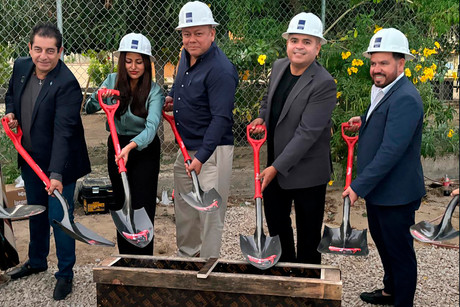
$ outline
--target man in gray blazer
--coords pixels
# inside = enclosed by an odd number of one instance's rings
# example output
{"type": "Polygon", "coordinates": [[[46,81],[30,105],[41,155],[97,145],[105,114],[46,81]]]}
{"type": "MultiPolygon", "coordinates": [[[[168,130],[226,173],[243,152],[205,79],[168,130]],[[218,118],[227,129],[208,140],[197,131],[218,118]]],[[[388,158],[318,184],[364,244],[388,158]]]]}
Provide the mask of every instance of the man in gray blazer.
{"type": "Polygon", "coordinates": [[[331,124],[331,115],[336,103],[336,85],[333,78],[316,60],[322,44],[327,43],[322,34],[323,26],[319,18],[313,14],[301,12],[291,20],[287,32],[283,33],[283,38],[287,39],[287,58],[279,59],[273,64],[267,93],[262,100],[258,118],[252,122],[252,133],[259,133],[263,131],[255,125],[266,125],[268,153],[267,168],[260,174],[264,201],[264,209],[270,236],[280,235],[282,254],[280,261],[321,264],[321,255],[316,251],[320,241],[325,201],[326,187],[332,171],[330,152],[331,124]],[[290,216],[293,200],[295,205],[297,233],[297,256],[295,251],[294,238],[290,216]]]}

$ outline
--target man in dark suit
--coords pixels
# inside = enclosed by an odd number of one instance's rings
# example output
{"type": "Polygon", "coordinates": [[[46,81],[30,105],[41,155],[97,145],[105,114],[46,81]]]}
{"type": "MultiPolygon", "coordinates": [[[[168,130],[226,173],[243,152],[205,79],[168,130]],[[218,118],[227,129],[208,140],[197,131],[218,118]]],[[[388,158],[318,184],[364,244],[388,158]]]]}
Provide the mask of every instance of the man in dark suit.
{"type": "Polygon", "coordinates": [[[348,189],[344,191],[343,196],[349,195],[352,205],[359,195],[366,200],[367,213],[370,232],[378,250],[384,268],[383,289],[361,293],[361,299],[371,304],[390,304],[407,307],[412,306],[417,282],[417,265],[413,242],[409,229],[415,222],[415,211],[419,208],[421,200],[425,193],[423,173],[420,158],[423,121],[423,106],[421,98],[417,90],[404,74],[405,61],[414,59],[410,53],[407,38],[398,30],[389,28],[381,30],[374,35],[364,56],[370,58],[370,74],[374,82],[371,93],[371,103],[366,113],[360,117],[354,117],[349,120],[350,124],[360,124],[357,158],[357,176],[348,189]]]}
{"type": "Polygon", "coordinates": [[[28,203],[46,206],[47,210],[43,213],[29,218],[30,227],[29,260],[22,266],[9,273],[12,279],[16,279],[47,270],[47,257],[49,252],[50,226],[52,226],[56,244],[56,253],[58,260],[58,271],[55,275],[57,281],[53,296],[57,300],[64,299],[72,290],[73,268],[75,261],[75,240],[66,234],[57,226],[52,223],[53,219],[60,221],[63,217],[62,207],[52,193],[56,188],[66,198],[70,206],[69,217],[73,220],[73,195],[77,179],[90,172],[90,166],[80,114],[80,106],[82,99],[80,86],[72,73],[59,58],[63,50],[61,33],[53,24],[39,24],[33,28],[28,46],[30,57],[17,59],[14,64],[13,72],[6,96],[6,115],[9,119],[10,129],[20,125],[23,131],[22,144],[42,170],[49,176],[51,183],[49,188],[45,190],[41,181],[31,168],[20,157],[19,164],[24,181],[28,203]]]}
{"type": "Polygon", "coordinates": [[[291,20],[287,31],[282,35],[287,41],[287,57],[273,63],[267,95],[262,100],[258,118],[251,123],[253,133],[262,132],[255,126],[265,124],[267,128],[268,166],[261,174],[265,216],[271,236],[279,235],[282,249],[281,261],[321,264],[321,254],[316,250],[320,241],[324,209],[326,188],[332,170],[330,155],[331,115],[336,103],[336,85],[331,75],[315,60],[322,46],[326,41],[322,35],[323,26],[319,18],[311,13],[300,13],[291,20]],[[295,205],[297,234],[297,255],[295,250],[293,230],[291,224],[290,214],[293,200],[295,205]]]}

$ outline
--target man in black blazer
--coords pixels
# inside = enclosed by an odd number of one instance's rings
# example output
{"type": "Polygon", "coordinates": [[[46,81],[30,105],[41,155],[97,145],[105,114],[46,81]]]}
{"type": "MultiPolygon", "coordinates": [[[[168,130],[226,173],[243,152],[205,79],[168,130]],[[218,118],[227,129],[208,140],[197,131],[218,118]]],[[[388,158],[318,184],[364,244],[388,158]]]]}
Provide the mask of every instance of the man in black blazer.
{"type": "Polygon", "coordinates": [[[370,232],[378,250],[384,268],[383,289],[361,293],[361,299],[369,303],[378,304],[390,304],[407,307],[412,306],[417,283],[417,265],[413,242],[409,229],[415,222],[415,211],[419,208],[421,200],[425,193],[423,174],[420,157],[423,122],[423,106],[421,98],[415,87],[404,74],[405,61],[414,59],[410,53],[407,38],[397,29],[390,28],[381,30],[374,35],[364,56],[370,58],[370,74],[374,82],[371,93],[371,103],[364,115],[360,117],[354,117],[349,120],[350,124],[361,124],[357,154],[357,176],[348,189],[344,191],[343,196],[349,195],[352,204],[360,196],[366,200],[367,213],[370,232]]]}
{"type": "Polygon", "coordinates": [[[313,14],[304,12],[295,16],[291,21],[287,31],[282,35],[287,41],[287,57],[273,63],[267,95],[262,100],[258,118],[252,122],[252,132],[257,133],[262,131],[255,126],[265,124],[267,128],[268,166],[261,174],[265,216],[271,236],[279,235],[282,249],[281,261],[321,264],[321,256],[317,249],[321,236],[325,199],[326,187],[332,171],[330,155],[331,115],[336,103],[336,85],[333,78],[316,60],[322,44],[327,43],[322,34],[323,27],[319,18],[313,14]],[[297,234],[297,254],[295,249],[293,232],[290,215],[293,200],[295,205],[297,234]]]}
{"type": "Polygon", "coordinates": [[[10,129],[20,125],[23,131],[22,144],[42,170],[49,176],[51,183],[49,189],[44,189],[42,182],[25,161],[19,158],[19,164],[24,181],[28,203],[48,207],[44,213],[31,217],[29,221],[30,228],[29,259],[25,264],[9,273],[12,280],[47,270],[47,257],[49,253],[50,225],[52,226],[56,244],[56,253],[58,260],[58,271],[55,275],[57,281],[53,296],[57,300],[63,299],[72,291],[73,267],[75,263],[75,240],[66,234],[57,226],[52,223],[53,219],[62,220],[63,216],[62,208],[57,199],[51,196],[55,189],[61,192],[70,205],[69,216],[73,220],[73,196],[77,179],[90,172],[90,164],[86,146],[80,112],[82,98],[80,86],[72,73],[59,58],[63,50],[61,33],[53,24],[39,24],[33,28],[28,46],[30,57],[17,59],[14,64],[13,72],[6,96],[6,115],[9,119],[10,129]]]}

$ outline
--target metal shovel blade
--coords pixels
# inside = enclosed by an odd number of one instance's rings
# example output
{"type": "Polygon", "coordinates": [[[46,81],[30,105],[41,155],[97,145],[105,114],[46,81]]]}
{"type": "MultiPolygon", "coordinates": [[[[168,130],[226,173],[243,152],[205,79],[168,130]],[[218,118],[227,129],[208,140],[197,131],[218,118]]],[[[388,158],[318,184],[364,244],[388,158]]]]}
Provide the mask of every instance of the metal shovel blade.
{"type": "Polygon", "coordinates": [[[118,232],[130,243],[140,248],[147,246],[152,240],[154,236],[153,229],[153,225],[144,207],[139,209],[133,210],[131,204],[131,199],[128,180],[126,172],[122,171],[120,173],[124,189],[125,198],[123,207],[119,210],[111,210],[111,215],[118,232]]]}
{"type": "Polygon", "coordinates": [[[325,225],[323,236],[317,249],[321,253],[326,253],[346,255],[357,256],[366,256],[369,252],[367,242],[367,229],[361,230],[352,229],[349,222],[350,206],[350,200],[348,196],[344,200],[343,218],[341,228],[330,228],[325,225]]]}
{"type": "Polygon", "coordinates": [[[222,198],[221,197],[215,188],[205,192],[201,188],[196,174],[193,170],[191,173],[192,179],[192,183],[193,187],[192,191],[186,194],[180,192],[179,194],[184,200],[186,202],[195,209],[202,212],[213,212],[219,210],[222,202],[222,198]]]}
{"type": "Polygon", "coordinates": [[[153,240],[154,234],[153,226],[149,218],[145,219],[149,216],[144,208],[133,210],[133,220],[130,219],[129,215],[126,215],[123,211],[123,209],[115,211],[111,211],[111,215],[118,232],[129,242],[134,245],[140,248],[144,248],[146,246],[153,240]]]}
{"type": "Polygon", "coordinates": [[[253,236],[244,236],[240,234],[240,248],[247,262],[256,267],[263,270],[267,269],[275,265],[279,260],[281,256],[281,243],[278,235],[271,237],[266,237],[263,232],[262,223],[262,201],[260,198],[256,198],[256,229],[253,236]]]}
{"type": "Polygon", "coordinates": [[[434,225],[426,221],[420,222],[410,227],[410,232],[413,237],[418,240],[425,243],[439,243],[447,240],[452,239],[458,236],[460,232],[452,227],[451,221],[452,215],[459,201],[459,197],[457,194],[449,203],[444,213],[443,217],[439,225],[434,225]]]}
{"type": "Polygon", "coordinates": [[[21,218],[25,218],[42,213],[46,209],[44,206],[38,205],[19,205],[12,207],[8,208],[4,208],[0,207],[0,219],[21,218]]]}
{"type": "Polygon", "coordinates": [[[76,240],[86,243],[90,245],[115,246],[114,243],[98,235],[81,224],[79,223],[75,223],[70,221],[68,213],[68,206],[67,202],[63,196],[56,190],[54,190],[54,194],[60,202],[62,206],[64,213],[63,219],[61,221],[53,220],[53,222],[57,225],[68,235],[76,240]]]}

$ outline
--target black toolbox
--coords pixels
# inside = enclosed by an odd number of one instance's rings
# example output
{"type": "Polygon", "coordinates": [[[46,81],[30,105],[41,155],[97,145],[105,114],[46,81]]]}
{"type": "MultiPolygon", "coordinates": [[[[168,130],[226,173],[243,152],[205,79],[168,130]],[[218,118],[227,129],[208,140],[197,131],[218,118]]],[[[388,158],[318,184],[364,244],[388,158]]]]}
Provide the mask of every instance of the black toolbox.
{"type": "Polygon", "coordinates": [[[115,202],[111,182],[109,178],[105,177],[101,178],[84,178],[82,182],[81,195],[81,200],[85,214],[98,213],[104,213],[108,212],[108,206],[116,203],[115,202]]]}

